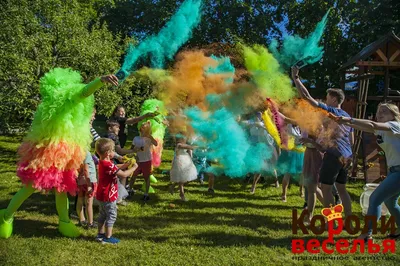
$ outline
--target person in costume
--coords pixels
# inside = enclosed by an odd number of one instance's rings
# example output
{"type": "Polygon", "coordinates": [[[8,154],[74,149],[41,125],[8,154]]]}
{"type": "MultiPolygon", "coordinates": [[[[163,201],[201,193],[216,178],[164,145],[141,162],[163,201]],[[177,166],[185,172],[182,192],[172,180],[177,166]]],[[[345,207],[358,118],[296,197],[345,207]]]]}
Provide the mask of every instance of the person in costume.
{"type": "Polygon", "coordinates": [[[56,210],[59,216],[59,224],[58,229],[61,234],[67,237],[78,237],[80,233],[77,227],[69,220],[67,192],[74,196],[77,191],[77,171],[85,158],[91,142],[90,121],[94,106],[94,98],[93,93],[105,83],[109,83],[118,86],[118,79],[113,75],[107,75],[96,79],[89,84],[83,84],[80,73],[68,68],[55,68],[46,74],[40,80],[40,93],[42,101],[36,112],[29,132],[18,150],[19,160],[17,164],[17,174],[24,186],[14,196],[6,209],[0,210],[0,238],[7,238],[11,236],[13,229],[13,219],[15,213],[21,205],[35,190],[46,191],[55,191],[56,210]]]}
{"type": "Polygon", "coordinates": [[[170,191],[173,195],[174,188],[177,183],[179,186],[180,197],[182,201],[186,201],[184,190],[184,184],[197,179],[197,171],[195,166],[192,160],[192,152],[195,147],[187,144],[186,141],[186,137],[180,134],[176,138],[177,143],[176,145],[174,157],[171,168],[170,173],[170,180],[172,183],[170,186],[170,191]]]}

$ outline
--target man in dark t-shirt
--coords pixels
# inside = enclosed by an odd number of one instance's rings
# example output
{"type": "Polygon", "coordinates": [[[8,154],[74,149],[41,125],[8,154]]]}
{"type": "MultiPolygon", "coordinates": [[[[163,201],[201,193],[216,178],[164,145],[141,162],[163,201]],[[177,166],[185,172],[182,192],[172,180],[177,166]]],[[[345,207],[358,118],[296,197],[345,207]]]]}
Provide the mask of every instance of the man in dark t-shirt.
{"type": "MultiPolygon", "coordinates": [[[[335,183],[344,207],[346,218],[351,214],[351,200],[346,188],[347,176],[347,162],[351,161],[352,153],[352,147],[354,138],[353,131],[350,127],[344,125],[340,125],[333,121],[330,122],[329,128],[334,128],[334,134],[331,140],[334,144],[332,147],[328,147],[325,151],[322,165],[320,170],[319,179],[322,185],[322,190],[324,201],[324,207],[334,206],[335,202],[332,193],[332,187],[335,183]]],[[[320,108],[338,116],[350,117],[345,111],[340,108],[345,98],[344,92],[340,89],[327,89],[326,104],[317,102],[310,94],[299,78],[299,69],[296,67],[292,67],[292,78],[297,89],[300,95],[312,105],[320,108]]]]}

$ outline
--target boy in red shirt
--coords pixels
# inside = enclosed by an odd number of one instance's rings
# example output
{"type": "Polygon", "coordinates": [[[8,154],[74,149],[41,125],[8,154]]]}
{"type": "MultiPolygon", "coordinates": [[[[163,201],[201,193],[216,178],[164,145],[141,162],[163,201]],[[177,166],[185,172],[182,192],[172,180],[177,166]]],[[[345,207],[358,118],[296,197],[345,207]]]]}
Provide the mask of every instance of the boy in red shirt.
{"type": "Polygon", "coordinates": [[[98,174],[99,178],[96,198],[100,203],[100,214],[98,220],[98,233],[96,240],[106,243],[115,244],[119,243],[119,239],[112,237],[112,229],[117,217],[117,208],[116,203],[118,196],[118,182],[117,184],[118,177],[125,178],[133,174],[137,167],[137,165],[127,170],[121,170],[126,168],[128,165],[115,165],[112,161],[115,151],[115,145],[112,139],[101,138],[96,143],[96,151],[100,158],[98,168],[98,174]]]}

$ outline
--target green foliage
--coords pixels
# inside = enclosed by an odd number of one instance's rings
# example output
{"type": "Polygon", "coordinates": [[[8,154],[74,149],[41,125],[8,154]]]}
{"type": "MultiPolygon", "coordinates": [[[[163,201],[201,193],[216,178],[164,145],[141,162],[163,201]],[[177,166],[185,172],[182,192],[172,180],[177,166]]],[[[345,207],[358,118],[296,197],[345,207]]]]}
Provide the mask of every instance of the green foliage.
{"type": "Polygon", "coordinates": [[[137,74],[133,74],[127,79],[121,85],[116,88],[108,89],[107,88],[100,90],[95,94],[96,102],[96,107],[99,114],[102,114],[110,117],[115,107],[119,105],[123,105],[127,114],[132,115],[139,115],[140,111],[141,104],[147,99],[154,97],[155,90],[154,89],[154,85],[147,76],[137,74]]]}
{"type": "MultiPolygon", "coordinates": [[[[156,34],[172,16],[182,1],[168,0],[159,1],[149,0],[128,1],[124,0],[4,0],[0,6],[0,110],[0,133],[17,125],[24,128],[29,126],[32,116],[40,100],[38,92],[38,80],[52,67],[70,67],[80,71],[87,82],[100,75],[117,72],[121,64],[127,43],[141,40],[150,34],[156,34]]],[[[339,86],[340,77],[337,70],[341,65],[367,45],[391,30],[400,34],[400,2],[388,0],[342,0],[338,1],[306,0],[301,1],[285,0],[253,1],[203,0],[204,6],[201,24],[194,32],[192,37],[183,49],[207,47],[207,54],[228,55],[233,56],[233,61],[236,67],[241,68],[243,61],[233,48],[238,39],[248,44],[268,44],[271,37],[281,38],[282,34],[277,24],[288,18],[285,27],[290,34],[308,35],[329,7],[333,7],[329,17],[328,24],[322,42],[325,52],[323,59],[319,62],[302,70],[301,76],[317,87],[311,93],[317,97],[324,95],[326,87],[339,86]]],[[[129,115],[138,114],[140,105],[146,98],[153,95],[152,84],[147,78],[135,76],[128,79],[124,84],[111,90],[107,86],[96,93],[96,102],[99,114],[109,115],[114,107],[119,104],[126,106],[129,115]]],[[[390,86],[395,89],[399,86],[398,79],[393,79],[390,86]]]]}
{"type": "Polygon", "coordinates": [[[39,85],[39,80],[46,72],[55,67],[69,67],[80,71],[87,82],[96,77],[117,70],[122,50],[119,44],[120,38],[111,34],[105,24],[101,25],[97,19],[93,19],[93,13],[88,9],[82,8],[78,1],[74,0],[70,1],[54,0],[47,1],[43,0],[29,1],[25,0],[11,1],[4,2],[1,7],[0,44],[0,99],[1,103],[0,110],[0,130],[4,131],[12,127],[14,122],[25,126],[29,123],[40,100],[38,89],[39,85]]]}

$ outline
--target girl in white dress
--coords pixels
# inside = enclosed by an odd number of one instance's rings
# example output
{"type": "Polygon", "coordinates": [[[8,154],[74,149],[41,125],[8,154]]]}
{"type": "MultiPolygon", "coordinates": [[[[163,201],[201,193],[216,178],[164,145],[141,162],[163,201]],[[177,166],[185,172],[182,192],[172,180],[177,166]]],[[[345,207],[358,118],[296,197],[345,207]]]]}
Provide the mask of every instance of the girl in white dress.
{"type": "Polygon", "coordinates": [[[195,147],[186,144],[186,138],[183,136],[181,136],[176,139],[177,145],[176,145],[174,158],[172,163],[172,167],[170,173],[170,181],[174,183],[170,187],[170,192],[173,193],[174,188],[177,183],[179,186],[180,196],[183,201],[186,201],[184,193],[184,184],[191,181],[197,179],[197,171],[195,166],[192,160],[192,151],[195,147]]]}

